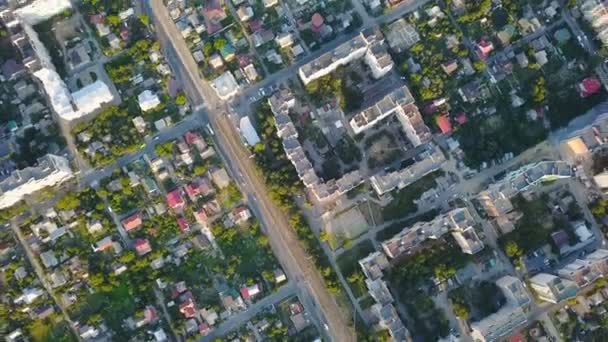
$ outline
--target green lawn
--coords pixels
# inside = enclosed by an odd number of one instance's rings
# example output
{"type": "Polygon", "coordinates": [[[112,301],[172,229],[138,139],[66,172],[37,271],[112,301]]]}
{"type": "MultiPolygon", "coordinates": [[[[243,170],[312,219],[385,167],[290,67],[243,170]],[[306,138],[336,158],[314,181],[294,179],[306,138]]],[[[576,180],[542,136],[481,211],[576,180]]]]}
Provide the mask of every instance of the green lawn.
{"type": "Polygon", "coordinates": [[[400,190],[395,190],[390,194],[393,196],[393,200],[390,204],[383,208],[383,212],[382,213],[385,221],[388,221],[402,218],[417,211],[417,207],[414,201],[419,198],[421,194],[435,187],[436,185],[435,179],[443,175],[444,171],[438,170],[427,175],[415,182],[400,190]]]}
{"type": "Polygon", "coordinates": [[[372,242],[369,240],[365,240],[338,256],[336,261],[340,270],[347,281],[353,292],[356,297],[360,297],[366,293],[367,291],[364,281],[365,278],[362,271],[359,266],[358,261],[371,253],[375,251],[372,242]]]}

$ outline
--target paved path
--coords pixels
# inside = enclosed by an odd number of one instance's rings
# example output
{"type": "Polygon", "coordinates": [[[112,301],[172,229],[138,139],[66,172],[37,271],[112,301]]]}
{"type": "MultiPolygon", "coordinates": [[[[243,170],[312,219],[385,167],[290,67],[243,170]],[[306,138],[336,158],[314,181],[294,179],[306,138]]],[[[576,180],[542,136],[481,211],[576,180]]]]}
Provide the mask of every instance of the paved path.
{"type": "Polygon", "coordinates": [[[55,294],[46,277],[46,274],[40,262],[37,257],[31,249],[26,239],[17,223],[17,219],[13,218],[10,223],[10,224],[15,236],[18,240],[25,252],[27,259],[32,266],[38,278],[41,282],[48,293],[53,299],[58,307],[60,308],[61,314],[76,338],[80,341],[82,341],[74,323],[70,318],[68,313],[61,301],[55,294]]]}
{"type": "Polygon", "coordinates": [[[259,313],[270,306],[278,303],[296,294],[296,287],[291,282],[281,287],[281,288],[276,292],[268,296],[257,302],[243,311],[231,317],[211,331],[211,333],[201,339],[202,342],[210,341],[216,338],[220,338],[228,333],[237,329],[250,320],[259,313]]]}

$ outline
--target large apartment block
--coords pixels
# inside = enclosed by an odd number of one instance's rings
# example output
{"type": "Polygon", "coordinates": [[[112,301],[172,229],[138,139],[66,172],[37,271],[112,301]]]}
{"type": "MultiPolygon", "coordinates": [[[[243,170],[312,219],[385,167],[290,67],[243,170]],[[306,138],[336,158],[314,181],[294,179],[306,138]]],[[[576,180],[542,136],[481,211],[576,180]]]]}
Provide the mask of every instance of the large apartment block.
{"type": "Polygon", "coordinates": [[[527,317],[524,311],[519,306],[506,305],[495,313],[481,320],[471,324],[471,336],[476,341],[495,341],[510,334],[517,327],[521,326],[527,322],[527,317]]]}
{"type": "Polygon", "coordinates": [[[404,188],[428,174],[439,169],[446,160],[442,151],[433,144],[429,143],[422,150],[418,155],[411,159],[409,163],[406,162],[407,166],[399,170],[388,172],[382,171],[370,177],[371,184],[376,193],[380,196],[385,194],[395,189],[400,189],[404,188]]]}
{"type": "Polygon", "coordinates": [[[396,258],[403,255],[412,254],[419,250],[422,243],[428,239],[438,239],[450,231],[463,252],[469,254],[474,254],[480,251],[484,248],[483,242],[479,238],[476,233],[474,228],[475,222],[467,208],[457,208],[445,214],[440,215],[431,221],[425,222],[417,222],[412,227],[407,227],[392,238],[383,242],[382,247],[386,255],[391,258],[396,258]]]}
{"type": "Polygon", "coordinates": [[[578,293],[578,288],[575,282],[550,274],[545,273],[541,273],[530,278],[530,285],[536,294],[540,299],[548,302],[555,303],[574,297],[578,293]]]}
{"type": "Polygon", "coordinates": [[[515,277],[507,275],[498,279],[495,284],[500,288],[507,300],[506,304],[496,312],[478,321],[471,324],[471,335],[475,341],[495,341],[510,334],[514,330],[527,322],[527,316],[525,310],[531,302],[530,296],[519,279],[515,277]]]}
{"type": "Polygon", "coordinates": [[[18,202],[28,195],[47,187],[61,183],[72,177],[73,173],[66,158],[59,156],[48,154],[38,160],[37,166],[14,171],[11,175],[0,183],[0,209],[8,207],[18,202]]]}
{"type": "Polygon", "coordinates": [[[333,50],[322,55],[316,59],[304,65],[299,68],[299,76],[303,83],[307,84],[317,79],[329,74],[341,66],[347,65],[353,61],[363,58],[372,71],[374,78],[380,78],[390,71],[393,66],[393,62],[384,45],[384,37],[377,26],[365,30],[355,37],[345,43],[341,44],[333,50]]]}
{"type": "Polygon", "coordinates": [[[590,254],[584,259],[577,259],[560,269],[557,273],[559,277],[572,281],[580,287],[583,287],[592,283],[599,278],[607,274],[608,274],[608,250],[600,249],[590,254]]]}
{"type": "Polygon", "coordinates": [[[390,335],[394,341],[407,341],[411,340],[410,334],[400,318],[393,304],[394,300],[385,282],[382,278],[384,269],[388,267],[389,263],[385,255],[380,252],[374,252],[358,262],[366,277],[365,282],[370,295],[376,303],[371,307],[371,311],[378,320],[378,324],[381,329],[387,329],[390,335]]]}
{"type": "Polygon", "coordinates": [[[24,63],[42,85],[52,109],[60,118],[69,121],[81,118],[96,113],[105,105],[115,101],[114,96],[105,82],[98,80],[72,93],[56,71],[48,52],[35,31],[33,26],[58,14],[72,7],[69,0],[37,0],[14,11],[8,8],[0,8],[0,19],[5,26],[10,27],[12,44],[17,47],[24,56],[24,63]]]}
{"type": "Polygon", "coordinates": [[[397,116],[407,137],[415,147],[430,141],[432,135],[429,128],[425,124],[412,96],[407,86],[402,86],[389,93],[372,106],[355,115],[350,121],[350,125],[356,135],[372,127],[384,119],[394,114],[397,116]]]}
{"type": "Polygon", "coordinates": [[[480,203],[488,214],[493,217],[498,217],[507,213],[513,209],[510,199],[519,193],[527,190],[544,182],[564,178],[569,178],[574,175],[571,167],[566,161],[542,161],[540,162],[528,164],[508,174],[501,180],[490,185],[487,190],[480,192],[477,197],[480,203]]]}
{"type": "Polygon", "coordinates": [[[289,111],[295,106],[296,102],[295,98],[289,89],[282,88],[268,99],[271,110],[273,112],[278,135],[282,140],[284,150],[288,158],[293,164],[300,179],[303,183],[318,200],[327,200],[343,194],[360,184],[363,180],[359,170],[357,170],[344,174],[341,178],[325,181],[318,177],[314,169],[312,164],[306,155],[298,139],[297,129],[289,117],[289,111]]]}
{"type": "Polygon", "coordinates": [[[597,35],[597,37],[604,45],[608,45],[608,6],[605,1],[595,0],[587,0],[581,2],[580,9],[585,19],[590,23],[597,35]]]}

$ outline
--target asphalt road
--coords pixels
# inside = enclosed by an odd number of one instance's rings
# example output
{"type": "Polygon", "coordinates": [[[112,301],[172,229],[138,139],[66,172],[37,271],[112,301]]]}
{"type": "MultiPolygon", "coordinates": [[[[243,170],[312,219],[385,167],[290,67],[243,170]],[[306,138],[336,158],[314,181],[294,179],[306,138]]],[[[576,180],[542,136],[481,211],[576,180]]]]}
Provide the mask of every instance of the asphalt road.
{"type": "MultiPolygon", "coordinates": [[[[405,1],[387,14],[372,18],[367,15],[362,17],[363,21],[363,26],[354,33],[342,35],[324,45],[319,49],[309,54],[290,66],[282,70],[268,76],[260,82],[256,83],[240,92],[240,96],[234,99],[234,105],[238,113],[247,113],[250,103],[248,99],[253,95],[258,94],[259,90],[268,86],[274,84],[278,81],[283,81],[297,74],[299,67],[317,58],[323,54],[332,50],[356,36],[363,30],[367,28],[389,23],[401,17],[407,13],[414,11],[430,2],[430,0],[412,0],[410,1],[405,1]]],[[[359,0],[354,0],[355,9],[364,7],[356,5],[359,0]]]]}
{"type": "Polygon", "coordinates": [[[296,288],[291,283],[281,287],[279,290],[271,295],[264,298],[258,302],[247,308],[247,310],[239,313],[232,317],[227,321],[221,324],[214,329],[207,335],[202,338],[202,342],[211,341],[216,338],[220,338],[228,333],[237,329],[258,314],[271,305],[278,303],[296,294],[296,288]]]}
{"type": "MultiPolygon", "coordinates": [[[[243,181],[242,189],[246,196],[253,199],[250,204],[254,211],[261,213],[259,217],[265,227],[272,248],[290,279],[306,278],[305,282],[296,282],[304,294],[309,293],[323,313],[324,320],[329,328],[327,332],[334,341],[355,341],[355,333],[348,325],[347,316],[338,305],[334,297],[326,288],[321,276],[307,254],[298,241],[284,213],[270,200],[264,183],[249,156],[249,151],[242,145],[240,136],[225,114],[227,113],[226,102],[219,100],[209,85],[198,76],[198,68],[184,40],[177,30],[161,0],[150,0],[152,19],[156,26],[157,34],[162,46],[167,50],[173,49],[174,55],[169,52],[168,57],[175,73],[179,74],[187,93],[195,104],[205,104],[209,111],[206,116],[215,133],[214,138],[219,151],[231,173],[243,181]]],[[[315,312],[314,308],[306,307],[309,312],[315,312]]],[[[304,304],[310,301],[304,299],[304,304]]]]}

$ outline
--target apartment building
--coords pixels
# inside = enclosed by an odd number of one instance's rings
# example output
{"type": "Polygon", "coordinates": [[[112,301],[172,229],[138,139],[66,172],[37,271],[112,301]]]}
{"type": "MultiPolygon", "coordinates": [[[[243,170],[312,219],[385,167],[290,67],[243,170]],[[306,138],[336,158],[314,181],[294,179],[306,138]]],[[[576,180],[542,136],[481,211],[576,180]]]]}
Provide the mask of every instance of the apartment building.
{"type": "Polygon", "coordinates": [[[412,339],[409,332],[399,317],[395,308],[392,304],[388,304],[383,306],[377,303],[371,306],[371,311],[379,320],[378,325],[383,329],[387,329],[394,342],[395,341],[408,341],[412,339]]]}
{"type": "Polygon", "coordinates": [[[378,27],[364,29],[361,33],[352,39],[340,45],[333,50],[322,55],[316,59],[304,65],[299,68],[299,76],[303,83],[307,84],[321,77],[328,75],[339,67],[346,65],[355,60],[363,58],[372,71],[374,78],[380,78],[392,69],[394,63],[384,47],[384,38],[378,27]]]}
{"type": "Polygon", "coordinates": [[[594,271],[591,266],[591,262],[585,260],[577,259],[558,270],[557,275],[562,278],[572,281],[579,287],[583,287],[593,282],[599,278],[601,274],[594,271]]]}
{"type": "Polygon", "coordinates": [[[403,51],[409,48],[420,40],[420,36],[413,25],[409,24],[403,17],[388,25],[386,39],[388,44],[394,51],[399,52],[403,51]]]}
{"type": "Polygon", "coordinates": [[[557,271],[559,277],[572,281],[577,284],[578,287],[584,287],[592,283],[599,278],[608,274],[608,250],[604,249],[599,249],[588,255],[583,259],[577,259],[557,271]]]}
{"type": "Polygon", "coordinates": [[[529,279],[531,287],[539,298],[545,301],[553,303],[557,303],[563,300],[577,296],[578,288],[575,282],[565,279],[563,279],[557,276],[545,273],[540,273],[529,279]]]}
{"type": "Polygon", "coordinates": [[[11,175],[0,183],[0,209],[11,206],[24,198],[24,196],[29,195],[46,187],[54,186],[63,182],[72,177],[73,173],[66,158],[59,156],[49,154],[38,159],[38,165],[36,166],[14,171],[11,175]]]}
{"type": "Polygon", "coordinates": [[[496,285],[500,288],[507,300],[506,304],[496,312],[479,321],[471,323],[471,335],[475,341],[494,341],[510,334],[514,330],[527,322],[527,317],[525,311],[531,302],[530,296],[519,279],[515,277],[507,275],[500,278],[496,281],[496,285]]]}
{"type": "Polygon", "coordinates": [[[547,181],[572,177],[574,174],[571,166],[566,161],[543,161],[525,165],[518,169],[508,174],[501,180],[492,184],[485,190],[478,194],[477,198],[490,217],[498,217],[506,214],[513,209],[510,199],[519,193],[526,191],[547,181]]]}
{"type": "Polygon", "coordinates": [[[385,282],[382,278],[383,274],[383,270],[389,266],[389,262],[384,254],[379,252],[374,252],[359,261],[359,264],[363,271],[366,277],[365,283],[368,289],[368,292],[375,302],[372,306],[370,311],[378,320],[378,326],[382,329],[387,329],[394,341],[411,341],[410,333],[401,320],[393,304],[394,300],[385,282]]]}
{"type": "Polygon", "coordinates": [[[438,239],[449,232],[456,234],[455,238],[464,253],[470,254],[474,254],[480,251],[484,248],[483,242],[478,237],[473,227],[475,223],[467,208],[459,208],[438,216],[433,220],[426,222],[417,222],[412,227],[407,227],[390,239],[385,241],[381,245],[386,255],[391,258],[396,258],[403,255],[412,254],[419,250],[423,242],[429,239],[438,239]]]}
{"type": "Polygon", "coordinates": [[[282,140],[283,147],[288,159],[292,162],[301,181],[318,200],[323,201],[331,199],[341,195],[347,192],[363,182],[363,178],[359,170],[355,170],[345,174],[341,178],[324,181],[316,174],[312,164],[306,155],[298,139],[298,133],[295,126],[289,116],[289,112],[296,104],[295,98],[288,88],[282,88],[267,100],[274,115],[277,134],[282,140]]]}
{"type": "Polygon", "coordinates": [[[527,307],[531,302],[531,298],[528,292],[525,288],[521,280],[513,276],[508,275],[500,278],[496,281],[496,285],[500,288],[509,304],[520,307],[527,307]]]}
{"type": "Polygon", "coordinates": [[[446,160],[442,151],[433,144],[429,143],[422,150],[418,155],[410,160],[405,162],[407,166],[399,170],[388,172],[382,171],[370,177],[371,184],[376,193],[380,196],[385,194],[397,188],[400,189],[404,188],[428,174],[439,169],[446,160]]]}
{"type": "Polygon", "coordinates": [[[574,132],[560,143],[560,151],[564,159],[570,163],[575,164],[579,164],[587,162],[591,157],[594,151],[604,146],[608,140],[608,112],[600,115],[590,124],[574,132]]]}
{"type": "Polygon", "coordinates": [[[105,105],[115,101],[114,96],[107,85],[101,80],[97,80],[73,93],[70,92],[67,86],[56,71],[48,52],[35,31],[32,27],[37,24],[71,8],[71,3],[67,0],[37,0],[13,11],[7,8],[0,9],[0,18],[6,26],[10,27],[13,34],[11,38],[12,42],[24,56],[24,63],[42,85],[52,109],[60,118],[69,121],[84,117],[97,112],[105,105]]]}
{"type": "Polygon", "coordinates": [[[383,253],[379,252],[374,252],[369,255],[363,259],[359,260],[359,264],[364,273],[367,278],[374,280],[382,277],[382,271],[388,267],[389,263],[386,257],[383,253]]]}
{"type": "Polygon", "coordinates": [[[404,132],[410,141],[415,147],[430,141],[432,135],[429,128],[424,122],[412,95],[407,86],[404,85],[392,91],[377,102],[372,106],[355,115],[350,121],[350,125],[354,133],[358,134],[374,126],[379,122],[388,117],[394,114],[398,117],[404,132]]]}
{"type": "Polygon", "coordinates": [[[596,33],[597,37],[604,45],[608,45],[608,6],[605,1],[595,0],[587,0],[581,2],[580,9],[584,18],[590,23],[596,33]]]}
{"type": "Polygon", "coordinates": [[[495,313],[488,316],[481,320],[471,324],[471,336],[474,340],[483,342],[488,341],[495,341],[510,334],[514,329],[525,324],[527,321],[527,316],[521,308],[517,306],[505,305],[495,313]]]}

